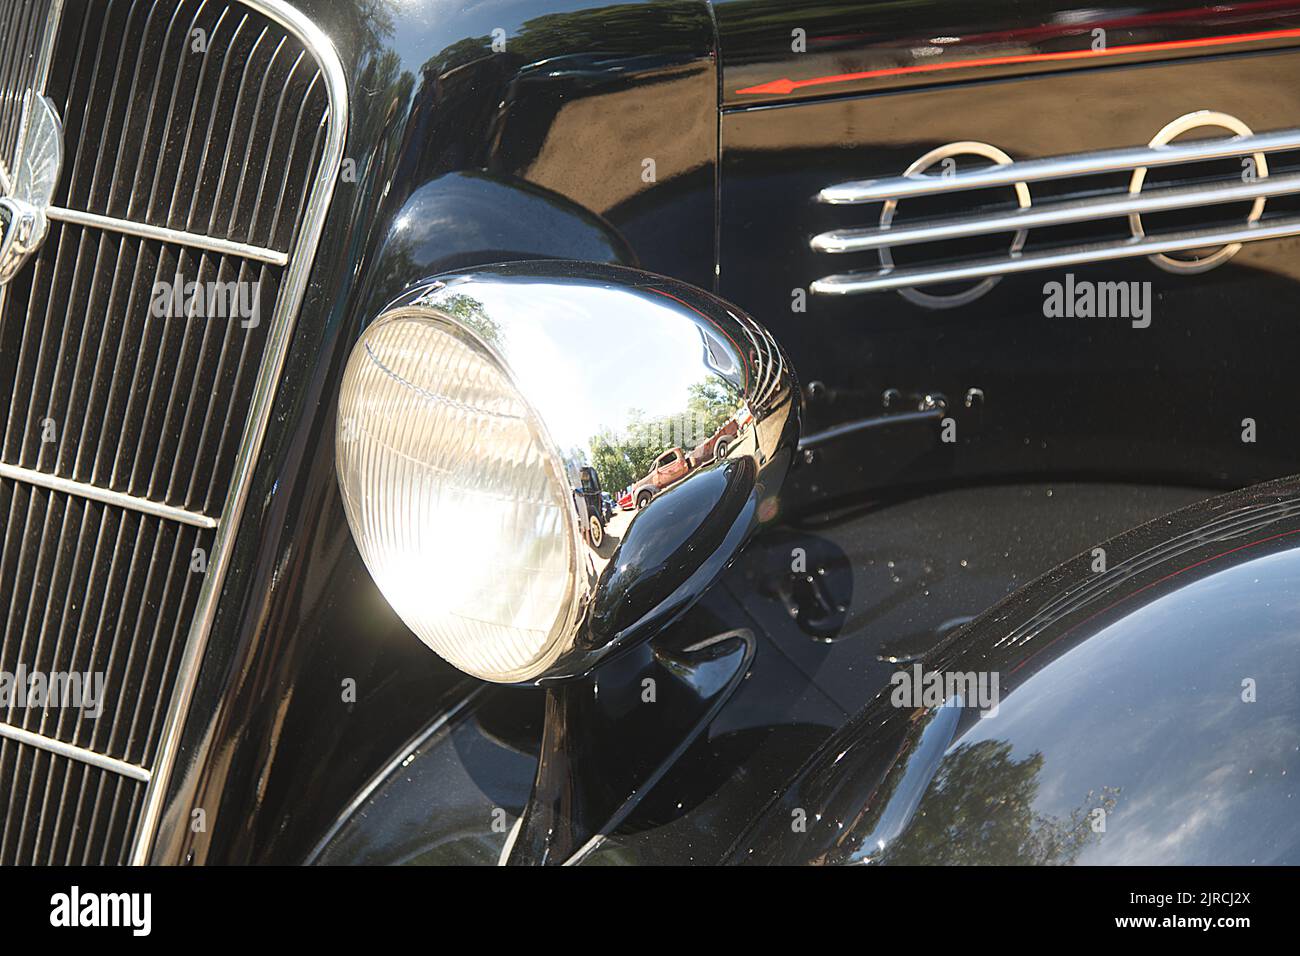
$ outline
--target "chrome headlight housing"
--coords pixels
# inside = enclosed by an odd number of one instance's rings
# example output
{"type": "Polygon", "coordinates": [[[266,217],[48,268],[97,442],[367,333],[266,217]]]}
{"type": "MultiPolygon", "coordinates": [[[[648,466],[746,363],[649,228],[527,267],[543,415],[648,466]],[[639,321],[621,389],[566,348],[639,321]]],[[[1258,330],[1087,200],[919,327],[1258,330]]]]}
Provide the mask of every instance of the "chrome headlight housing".
{"type": "Polygon", "coordinates": [[[337,470],[345,513],[362,558],[390,604],[425,644],[467,674],[497,682],[528,682],[585,674],[602,656],[649,635],[681,613],[713,579],[757,525],[776,516],[776,494],[797,440],[796,392],[788,364],[769,334],[736,310],[690,286],[631,270],[585,263],[529,262],[445,276],[414,288],[383,311],[361,336],[348,362],[340,394],[336,438],[337,470]],[[649,506],[603,520],[599,495],[626,481],[649,506]]]}

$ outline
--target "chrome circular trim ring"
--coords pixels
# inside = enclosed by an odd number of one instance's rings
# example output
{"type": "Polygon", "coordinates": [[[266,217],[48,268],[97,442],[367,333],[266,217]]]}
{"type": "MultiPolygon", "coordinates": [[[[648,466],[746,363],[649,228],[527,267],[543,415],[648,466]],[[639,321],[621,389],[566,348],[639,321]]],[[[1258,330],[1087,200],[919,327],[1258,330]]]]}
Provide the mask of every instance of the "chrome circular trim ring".
{"type": "MultiPolygon", "coordinates": [[[[1236,116],[1217,111],[1203,110],[1184,114],[1164,126],[1147,145],[1153,148],[1165,146],[1184,133],[1203,127],[1215,127],[1225,129],[1239,136],[1252,136],[1254,131],[1236,116]]],[[[1209,256],[1196,259],[1182,259],[1163,253],[1148,256],[1149,261],[1165,271],[1177,274],[1194,274],[1206,272],[1224,263],[1240,250],[1242,244],[1238,242],[1222,246],[1209,256]]],[[[1141,192],[1147,171],[1147,166],[1134,168],[1128,191],[1132,196],[1141,192]]],[[[1131,213],[1128,217],[1133,237],[1139,240],[1146,237],[1140,213],[1131,213]]],[[[1257,222],[1262,215],[1267,200],[1263,197],[1256,197],[1246,221],[1250,224],[1257,222]]],[[[1268,176],[1267,158],[1263,153],[1253,153],[1258,177],[1262,179],[1268,176]]]]}
{"type": "MultiPolygon", "coordinates": [[[[998,165],[1010,165],[1014,162],[1007,153],[989,144],[976,141],[961,141],[943,145],[928,152],[912,163],[904,172],[903,176],[919,176],[936,163],[960,155],[973,155],[985,158],[998,165]]],[[[912,303],[929,309],[940,309],[960,307],[976,300],[992,289],[1000,280],[1001,276],[992,276],[984,279],[965,291],[951,295],[937,295],[912,288],[898,289],[899,294],[912,303]]],[[[882,231],[890,228],[898,205],[898,199],[890,198],[883,205],[879,225],[882,231]]],[[[1033,206],[1028,184],[1018,181],[1014,186],[1019,207],[1024,210],[1033,206]]],[[[1022,250],[1029,231],[1022,228],[1013,235],[1009,253],[1014,256],[1022,250]]],[[[895,266],[890,246],[882,246],[879,251],[882,268],[892,270],[895,266]]]]}

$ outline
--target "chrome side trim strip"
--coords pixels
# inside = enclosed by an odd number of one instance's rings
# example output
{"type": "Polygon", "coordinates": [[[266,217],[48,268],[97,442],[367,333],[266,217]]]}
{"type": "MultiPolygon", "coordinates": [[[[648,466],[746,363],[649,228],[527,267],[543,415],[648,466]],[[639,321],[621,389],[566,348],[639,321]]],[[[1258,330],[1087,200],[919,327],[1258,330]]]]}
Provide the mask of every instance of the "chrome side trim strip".
{"type": "Polygon", "coordinates": [[[1287,174],[1245,182],[1226,182],[1203,186],[1185,186],[1117,196],[1105,196],[1055,202],[992,215],[973,214],[932,220],[898,228],[858,228],[825,232],[814,236],[810,244],[814,251],[830,253],[849,253],[902,245],[940,241],[1086,221],[1123,217],[1133,213],[1150,213],[1250,200],[1300,192],[1300,174],[1287,174]]]}
{"type": "Polygon", "coordinates": [[[150,781],[151,775],[148,769],[89,750],[0,722],[0,737],[5,737],[55,754],[146,783],[150,781]]]}
{"type": "Polygon", "coordinates": [[[46,209],[48,219],[164,242],[198,248],[216,253],[235,256],[279,266],[286,265],[289,255],[268,248],[111,217],[83,211],[51,206],[46,209]]]}
{"type": "Polygon", "coordinates": [[[1300,235],[1300,215],[1258,224],[1226,229],[1218,228],[1183,232],[1142,239],[1074,246],[1019,255],[976,260],[952,266],[845,273],[817,279],[810,286],[812,293],[846,295],[889,290],[1131,258],[1233,243],[1243,243],[1300,235]]]}
{"type": "Polygon", "coordinates": [[[1266,153],[1300,148],[1300,129],[1294,128],[1252,135],[1199,140],[1156,147],[1133,147],[1015,162],[940,176],[904,176],[848,182],[827,187],[818,192],[817,201],[837,205],[850,205],[984,188],[1110,172],[1128,172],[1137,167],[1155,167],[1228,158],[1254,153],[1266,153]]]}
{"type": "Polygon", "coordinates": [[[292,332],[314,263],[326,216],[341,168],[348,117],[348,87],[342,64],[330,39],[311,21],[283,0],[240,0],[290,31],[315,57],[325,80],[329,103],[326,144],[272,316],[266,346],[239,449],[234,472],[193,621],[180,662],[151,779],[130,856],[132,864],[147,864],[161,818],[166,788],[176,761],[179,743],[231,555],[231,548],[247,501],[256,461],[271,414],[272,401],[283,369],[292,332]]]}
{"type": "Polygon", "coordinates": [[[6,463],[0,462],[0,476],[9,479],[113,506],[196,527],[209,529],[218,527],[217,520],[206,515],[101,487],[6,463]]]}

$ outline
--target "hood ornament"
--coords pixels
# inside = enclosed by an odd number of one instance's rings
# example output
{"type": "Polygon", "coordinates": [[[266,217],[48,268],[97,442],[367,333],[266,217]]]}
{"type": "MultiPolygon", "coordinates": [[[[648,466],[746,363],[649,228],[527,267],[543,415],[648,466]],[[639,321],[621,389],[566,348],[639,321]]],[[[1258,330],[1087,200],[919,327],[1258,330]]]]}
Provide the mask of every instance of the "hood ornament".
{"type": "Polygon", "coordinates": [[[5,196],[0,199],[0,287],[9,282],[45,238],[48,231],[47,211],[60,173],[63,157],[62,124],[53,103],[45,96],[29,89],[25,98],[24,117],[13,174],[5,196]]]}

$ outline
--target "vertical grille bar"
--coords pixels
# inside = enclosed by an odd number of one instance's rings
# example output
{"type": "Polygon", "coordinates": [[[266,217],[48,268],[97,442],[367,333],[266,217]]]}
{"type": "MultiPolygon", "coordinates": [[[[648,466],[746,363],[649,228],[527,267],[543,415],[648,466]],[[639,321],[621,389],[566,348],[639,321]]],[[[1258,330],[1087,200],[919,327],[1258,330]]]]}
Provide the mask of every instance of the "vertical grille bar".
{"type": "Polygon", "coordinates": [[[144,783],[31,746],[0,739],[0,778],[11,782],[10,798],[0,839],[0,865],[93,864],[118,864],[127,862],[145,789],[144,783]]]}
{"type": "Polygon", "coordinates": [[[32,83],[36,75],[40,37],[47,18],[46,4],[38,0],[0,0],[0,81],[3,85],[0,89],[0,159],[7,173],[13,169],[21,121],[24,92],[32,83]]]}

